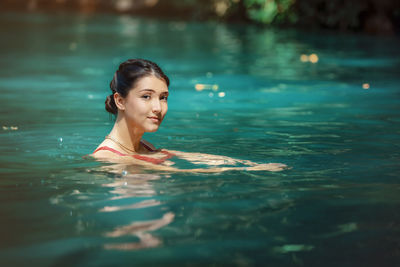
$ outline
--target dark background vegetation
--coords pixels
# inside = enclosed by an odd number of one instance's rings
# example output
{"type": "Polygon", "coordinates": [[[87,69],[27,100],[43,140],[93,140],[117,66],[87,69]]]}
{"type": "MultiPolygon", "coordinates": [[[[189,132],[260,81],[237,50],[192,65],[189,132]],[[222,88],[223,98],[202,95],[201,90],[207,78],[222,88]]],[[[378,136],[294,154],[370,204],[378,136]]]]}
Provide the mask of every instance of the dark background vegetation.
{"type": "Polygon", "coordinates": [[[400,32],[400,0],[395,0],[2,0],[0,6],[2,10],[50,11],[59,10],[77,11],[85,13],[112,12],[190,20],[215,20],[231,22],[243,22],[287,27],[320,28],[344,31],[366,32],[376,34],[395,34],[400,32]]]}

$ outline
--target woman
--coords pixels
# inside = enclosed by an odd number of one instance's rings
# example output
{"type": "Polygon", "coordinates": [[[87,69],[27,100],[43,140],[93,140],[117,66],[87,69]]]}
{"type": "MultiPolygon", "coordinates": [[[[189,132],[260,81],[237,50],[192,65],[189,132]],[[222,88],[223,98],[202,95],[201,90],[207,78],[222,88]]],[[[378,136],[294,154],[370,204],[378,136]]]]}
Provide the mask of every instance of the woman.
{"type": "Polygon", "coordinates": [[[147,168],[165,171],[182,172],[219,172],[231,170],[258,170],[279,171],[284,169],[287,165],[274,163],[266,164],[258,164],[250,161],[234,159],[229,157],[196,153],[189,153],[177,151],[158,150],[150,143],[142,139],[143,133],[157,131],[168,110],[168,93],[169,79],[163,72],[158,65],[151,61],[140,59],[131,59],[121,63],[110,84],[112,94],[106,98],[106,110],[116,116],[114,127],[92,154],[96,159],[119,163],[137,164],[147,168]],[[196,164],[206,164],[213,167],[208,168],[180,169],[172,167],[173,162],[168,160],[174,157],[178,157],[196,164]],[[215,167],[221,165],[235,165],[239,163],[250,167],[215,167]]]}

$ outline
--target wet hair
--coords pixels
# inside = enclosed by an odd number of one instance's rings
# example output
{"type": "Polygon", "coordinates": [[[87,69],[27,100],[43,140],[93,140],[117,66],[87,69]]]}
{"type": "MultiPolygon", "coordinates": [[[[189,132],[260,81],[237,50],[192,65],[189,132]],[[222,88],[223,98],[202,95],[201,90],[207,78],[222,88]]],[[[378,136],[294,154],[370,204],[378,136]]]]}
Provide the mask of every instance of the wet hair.
{"type": "Polygon", "coordinates": [[[108,112],[116,115],[118,113],[118,109],[115,103],[113,95],[118,92],[122,97],[126,97],[131,89],[134,88],[135,84],[142,78],[150,76],[154,76],[165,81],[168,87],[169,85],[169,79],[157,64],[148,60],[140,59],[130,59],[122,63],[121,63],[112,80],[110,83],[110,87],[112,94],[107,97],[105,103],[105,108],[108,112]]]}

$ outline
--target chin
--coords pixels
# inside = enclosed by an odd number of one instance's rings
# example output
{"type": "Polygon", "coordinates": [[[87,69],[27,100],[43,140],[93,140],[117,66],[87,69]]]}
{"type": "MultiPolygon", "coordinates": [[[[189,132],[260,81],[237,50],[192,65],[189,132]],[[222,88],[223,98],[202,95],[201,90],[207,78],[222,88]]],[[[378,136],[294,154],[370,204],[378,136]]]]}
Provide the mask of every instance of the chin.
{"type": "Polygon", "coordinates": [[[156,132],[158,130],[159,126],[154,126],[150,127],[146,127],[145,132],[156,132]]]}
{"type": "Polygon", "coordinates": [[[148,130],[145,132],[156,132],[158,129],[159,128],[155,129],[148,130]]]}

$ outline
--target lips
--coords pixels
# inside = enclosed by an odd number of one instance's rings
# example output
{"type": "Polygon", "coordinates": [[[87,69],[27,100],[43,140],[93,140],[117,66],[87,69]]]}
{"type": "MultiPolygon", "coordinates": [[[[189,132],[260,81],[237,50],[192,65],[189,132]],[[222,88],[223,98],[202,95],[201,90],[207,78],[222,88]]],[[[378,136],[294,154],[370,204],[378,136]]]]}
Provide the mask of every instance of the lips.
{"type": "Polygon", "coordinates": [[[155,123],[159,123],[160,121],[160,119],[158,117],[154,116],[150,117],[148,117],[149,119],[155,123]]]}

